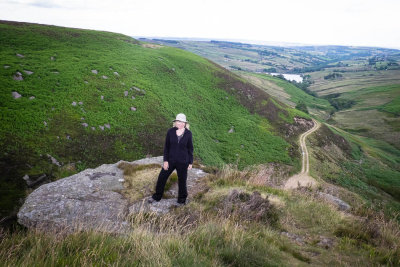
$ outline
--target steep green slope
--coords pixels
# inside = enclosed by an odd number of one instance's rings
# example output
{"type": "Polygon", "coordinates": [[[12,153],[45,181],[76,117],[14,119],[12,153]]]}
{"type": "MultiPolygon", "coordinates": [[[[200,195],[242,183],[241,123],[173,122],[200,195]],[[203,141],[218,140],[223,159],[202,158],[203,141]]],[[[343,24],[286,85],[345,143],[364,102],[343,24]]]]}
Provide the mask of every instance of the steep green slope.
{"type": "Polygon", "coordinates": [[[202,163],[212,165],[235,162],[241,167],[262,162],[279,162],[299,167],[298,152],[294,143],[295,137],[283,139],[285,126],[293,121],[293,116],[303,114],[273,100],[266,93],[229,72],[201,57],[178,49],[142,43],[123,35],[112,33],[3,21],[0,25],[1,62],[0,75],[0,107],[1,187],[7,189],[1,196],[17,194],[8,189],[17,185],[19,189],[26,183],[21,178],[26,174],[36,179],[44,174],[51,179],[65,176],[88,167],[93,167],[103,163],[138,159],[150,154],[161,155],[166,131],[172,125],[171,121],[177,113],[184,112],[190,121],[194,138],[195,158],[202,163]],[[61,163],[61,168],[51,163],[51,156],[61,163]],[[12,97],[20,93],[20,98],[12,97]]]}

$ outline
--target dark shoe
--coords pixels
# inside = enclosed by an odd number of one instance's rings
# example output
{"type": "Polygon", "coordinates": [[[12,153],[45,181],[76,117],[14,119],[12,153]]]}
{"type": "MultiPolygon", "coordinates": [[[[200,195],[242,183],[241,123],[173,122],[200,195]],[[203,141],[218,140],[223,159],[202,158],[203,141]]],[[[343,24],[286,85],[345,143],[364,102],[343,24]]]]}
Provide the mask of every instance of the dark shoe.
{"type": "Polygon", "coordinates": [[[184,202],[179,202],[178,200],[177,205],[180,206],[186,205],[186,201],[184,202]]]}

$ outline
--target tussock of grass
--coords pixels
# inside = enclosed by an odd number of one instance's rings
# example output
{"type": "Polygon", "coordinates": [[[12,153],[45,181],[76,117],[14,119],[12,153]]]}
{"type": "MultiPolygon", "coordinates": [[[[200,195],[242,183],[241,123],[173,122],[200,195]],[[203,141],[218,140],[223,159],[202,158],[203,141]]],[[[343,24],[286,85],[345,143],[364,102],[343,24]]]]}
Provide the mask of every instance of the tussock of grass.
{"type": "Polygon", "coordinates": [[[148,169],[160,168],[160,165],[158,164],[131,164],[127,162],[122,162],[116,166],[124,171],[123,175],[133,175],[135,172],[148,169]]]}
{"type": "MultiPolygon", "coordinates": [[[[139,200],[149,195],[154,192],[155,184],[156,184],[161,167],[159,164],[131,164],[126,162],[122,162],[117,166],[124,171],[124,187],[126,188],[120,191],[130,202],[134,202],[139,200]]],[[[178,182],[178,176],[175,170],[170,176],[165,186],[165,191],[168,191],[174,183],[178,182]]],[[[169,197],[167,193],[165,193],[164,197],[167,198],[169,197]]]]}

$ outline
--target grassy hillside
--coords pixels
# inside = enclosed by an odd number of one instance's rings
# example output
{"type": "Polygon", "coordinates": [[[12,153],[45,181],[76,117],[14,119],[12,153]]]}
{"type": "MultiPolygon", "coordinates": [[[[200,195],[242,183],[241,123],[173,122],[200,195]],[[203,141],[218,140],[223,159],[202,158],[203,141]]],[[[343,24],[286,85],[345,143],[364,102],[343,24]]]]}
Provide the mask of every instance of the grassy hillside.
{"type": "Polygon", "coordinates": [[[214,165],[235,162],[241,167],[264,162],[277,162],[299,168],[299,153],[295,144],[296,136],[284,139],[285,133],[281,130],[291,123],[296,115],[306,115],[275,101],[266,93],[242,79],[201,57],[179,49],[143,43],[123,35],[112,33],[3,21],[0,25],[1,62],[0,75],[0,107],[1,189],[1,211],[25,193],[17,188],[24,188],[25,182],[22,177],[26,174],[34,179],[45,176],[47,180],[57,179],[87,168],[105,163],[142,158],[148,155],[161,155],[166,131],[177,113],[184,112],[190,122],[194,138],[195,159],[203,164],[214,165]],[[52,157],[60,163],[59,167],[52,163],[52,157]],[[21,98],[14,98],[18,93],[21,98]]]}
{"type": "Polygon", "coordinates": [[[325,99],[319,98],[306,93],[302,90],[291,83],[287,81],[281,79],[267,74],[263,74],[246,72],[238,72],[241,76],[247,79],[254,84],[265,90],[269,94],[273,96],[282,102],[294,107],[300,103],[304,103],[307,107],[310,113],[318,117],[325,117],[332,112],[333,108],[329,102],[325,99]]]}
{"type": "Polygon", "coordinates": [[[351,102],[355,103],[350,108],[337,111],[328,122],[347,131],[370,138],[375,138],[385,142],[400,150],[400,123],[399,110],[400,84],[391,85],[372,87],[368,87],[361,89],[343,93],[339,93],[335,99],[343,100],[346,102],[351,102]]]}

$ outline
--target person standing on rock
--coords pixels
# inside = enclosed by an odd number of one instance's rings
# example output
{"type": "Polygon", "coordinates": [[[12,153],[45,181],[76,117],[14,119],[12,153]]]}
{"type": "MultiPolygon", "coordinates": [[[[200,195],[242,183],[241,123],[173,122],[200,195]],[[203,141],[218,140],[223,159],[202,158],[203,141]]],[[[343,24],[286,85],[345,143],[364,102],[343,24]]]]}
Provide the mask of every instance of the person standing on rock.
{"type": "Polygon", "coordinates": [[[173,127],[168,130],[166,137],[164,148],[163,165],[158,178],[155,190],[156,192],[148,200],[149,204],[155,201],[160,201],[163,195],[165,186],[168,179],[172,172],[176,169],[178,177],[178,198],[177,200],[178,204],[185,204],[188,195],[186,181],[187,183],[187,171],[192,169],[193,159],[193,152],[192,133],[189,129],[188,123],[184,114],[180,113],[173,122],[173,127]]]}

